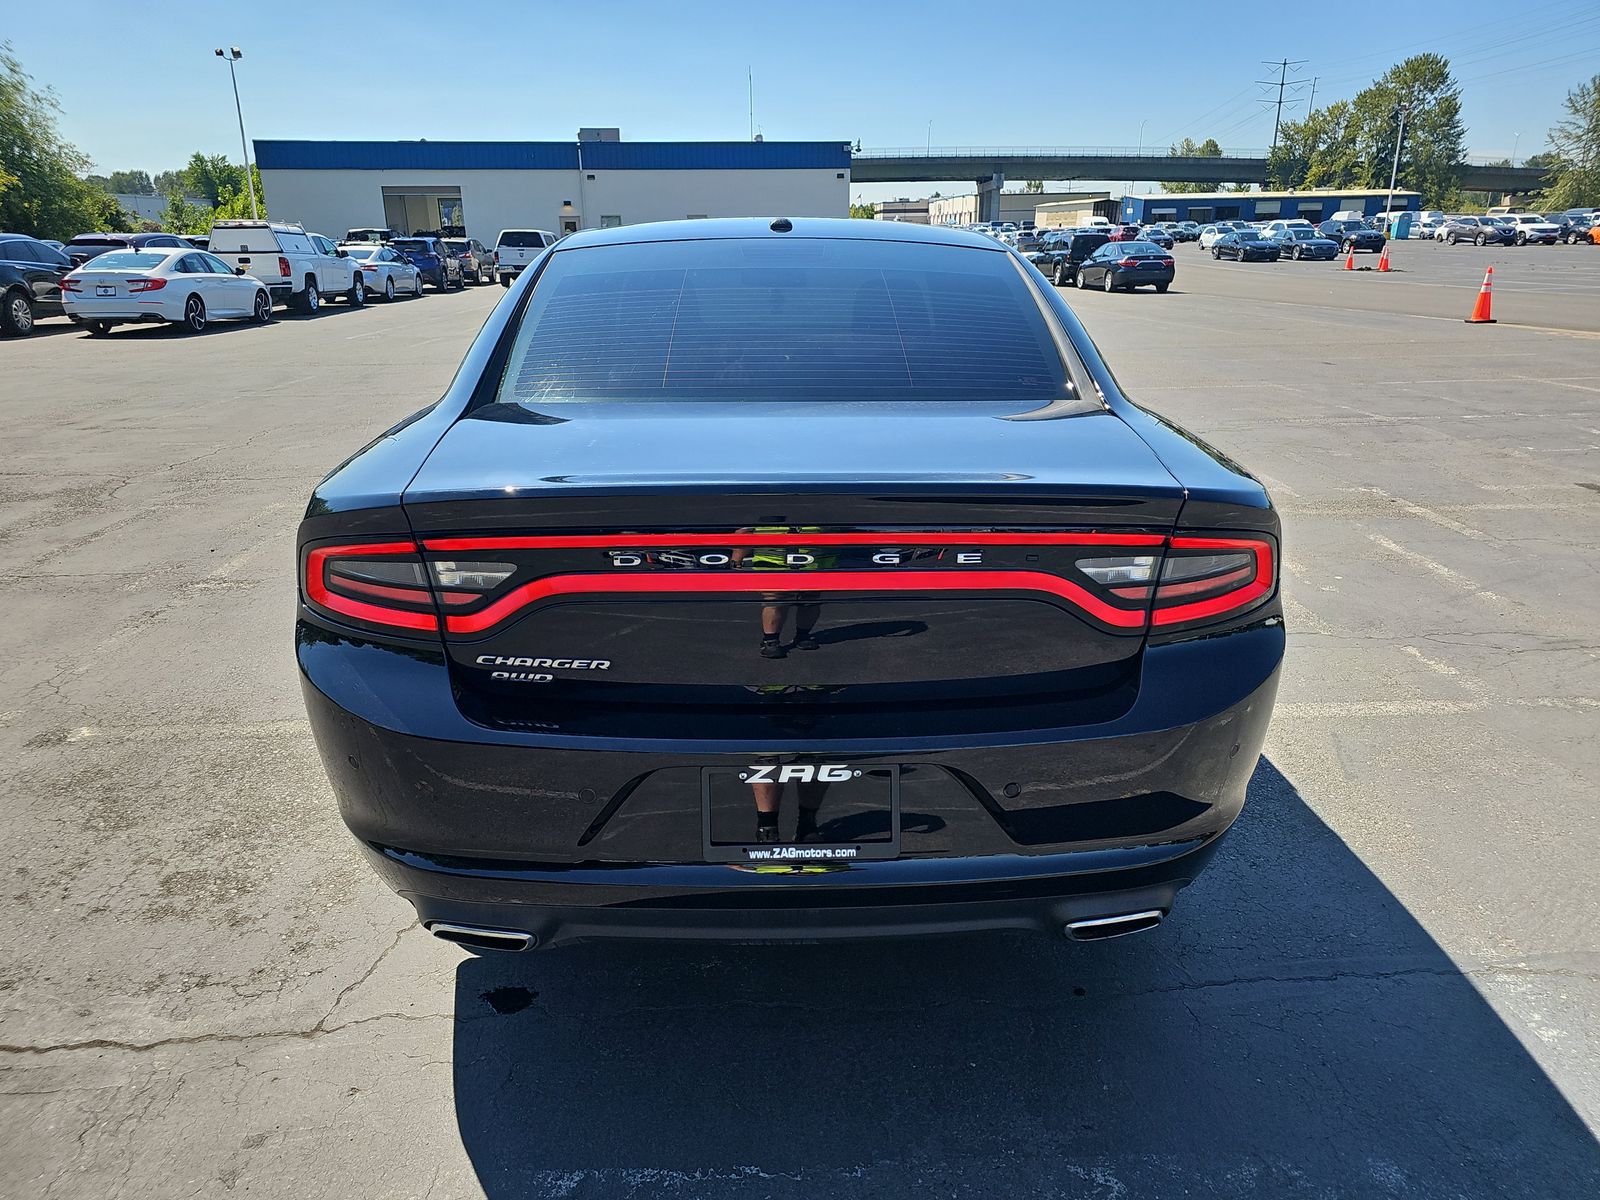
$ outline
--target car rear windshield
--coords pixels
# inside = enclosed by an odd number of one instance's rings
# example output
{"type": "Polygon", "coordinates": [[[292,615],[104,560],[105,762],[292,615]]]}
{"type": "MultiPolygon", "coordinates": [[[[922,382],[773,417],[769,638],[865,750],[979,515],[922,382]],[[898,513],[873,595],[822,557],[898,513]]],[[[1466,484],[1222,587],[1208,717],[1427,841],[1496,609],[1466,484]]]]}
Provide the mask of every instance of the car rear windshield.
{"type": "Polygon", "coordinates": [[[469,249],[469,243],[465,240],[449,239],[444,239],[441,244],[447,249],[453,252],[462,252],[469,249]]]}
{"type": "Polygon", "coordinates": [[[424,239],[396,239],[391,244],[396,248],[409,253],[433,253],[433,246],[424,239]]]}
{"type": "Polygon", "coordinates": [[[1122,243],[1118,250],[1122,255],[1131,257],[1146,256],[1167,257],[1167,252],[1162,248],[1152,243],[1137,241],[1122,243]]]}
{"type": "Polygon", "coordinates": [[[504,403],[537,405],[588,400],[738,400],[763,401],[977,400],[1042,405],[1067,399],[1064,366],[1034,294],[1010,255],[988,250],[927,244],[794,237],[627,244],[556,252],[539,278],[515,336],[497,399],[504,403]]]}
{"type": "Polygon", "coordinates": [[[130,270],[146,270],[156,268],[174,253],[168,249],[160,252],[150,251],[120,251],[103,254],[93,259],[92,264],[86,264],[86,269],[115,271],[130,270]]]}
{"type": "Polygon", "coordinates": [[[543,248],[545,242],[539,233],[530,231],[505,231],[499,236],[498,245],[513,248],[543,248]]]}
{"type": "Polygon", "coordinates": [[[67,246],[68,250],[81,249],[93,250],[99,253],[110,247],[126,247],[131,243],[122,239],[112,239],[96,238],[86,239],[74,238],[67,246]]]}
{"type": "Polygon", "coordinates": [[[379,247],[361,246],[349,246],[343,247],[348,257],[354,260],[365,261],[373,257],[378,251],[379,247]]]}

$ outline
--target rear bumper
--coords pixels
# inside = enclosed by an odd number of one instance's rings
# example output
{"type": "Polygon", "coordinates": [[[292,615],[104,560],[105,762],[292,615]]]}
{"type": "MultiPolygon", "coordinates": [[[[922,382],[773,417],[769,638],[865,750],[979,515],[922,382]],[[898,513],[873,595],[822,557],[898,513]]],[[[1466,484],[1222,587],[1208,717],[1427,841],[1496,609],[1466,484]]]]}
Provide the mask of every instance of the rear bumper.
{"type": "Polygon", "coordinates": [[[563,738],[474,725],[456,707],[443,657],[338,638],[302,624],[299,655],[308,714],[343,817],[378,874],[416,908],[421,920],[525,932],[545,945],[598,937],[786,940],[1005,929],[1059,929],[1069,921],[1171,907],[1176,892],[1196,876],[1239,811],[1269,723],[1283,647],[1281,622],[1145,650],[1139,697],[1125,714],[1104,724],[956,739],[768,745],[563,738]],[[754,754],[902,763],[903,840],[896,860],[770,870],[702,862],[699,773],[702,766],[745,764],[754,754]]]}

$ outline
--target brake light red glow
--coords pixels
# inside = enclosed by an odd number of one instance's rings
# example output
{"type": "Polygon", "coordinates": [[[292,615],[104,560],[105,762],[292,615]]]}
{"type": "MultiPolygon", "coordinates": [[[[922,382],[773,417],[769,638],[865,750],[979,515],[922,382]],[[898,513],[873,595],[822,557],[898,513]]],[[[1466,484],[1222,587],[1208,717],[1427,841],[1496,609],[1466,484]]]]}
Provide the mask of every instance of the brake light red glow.
{"type": "Polygon", "coordinates": [[[1276,588],[1276,565],[1273,545],[1266,538],[1221,538],[1173,536],[1159,582],[1154,589],[1153,625],[1158,628],[1215,618],[1247,610],[1266,599],[1276,588]]]}
{"type": "Polygon", "coordinates": [[[132,278],[127,281],[129,293],[141,293],[163,289],[167,284],[167,279],[159,278],[132,278]]]}
{"type": "Polygon", "coordinates": [[[290,276],[291,270],[289,262],[287,258],[283,256],[278,256],[278,271],[279,275],[286,278],[290,276]]]}
{"type": "Polygon", "coordinates": [[[415,545],[409,541],[321,546],[309,550],[304,557],[302,588],[305,597],[312,606],[334,615],[377,626],[410,631],[437,631],[439,626],[423,563],[415,545]]]}

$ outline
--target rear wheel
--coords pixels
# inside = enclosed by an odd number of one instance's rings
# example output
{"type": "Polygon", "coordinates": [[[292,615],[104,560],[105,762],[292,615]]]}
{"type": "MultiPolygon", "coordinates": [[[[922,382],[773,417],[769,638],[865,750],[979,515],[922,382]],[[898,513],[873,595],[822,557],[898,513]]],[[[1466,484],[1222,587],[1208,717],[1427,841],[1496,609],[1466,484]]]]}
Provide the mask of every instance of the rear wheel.
{"type": "Polygon", "coordinates": [[[393,276],[389,275],[385,280],[383,291],[385,302],[392,302],[395,298],[395,290],[393,276]]]}
{"type": "Polygon", "coordinates": [[[82,322],[91,336],[107,336],[112,328],[112,322],[105,320],[95,319],[82,322]]]}
{"type": "Polygon", "coordinates": [[[1112,272],[1108,269],[1103,276],[1103,290],[1107,293],[1111,293],[1116,290],[1116,286],[1114,282],[1112,272]]]}
{"type": "Polygon", "coordinates": [[[299,309],[304,314],[309,316],[314,315],[320,310],[320,293],[315,280],[308,277],[298,302],[299,309]]]}
{"type": "Polygon", "coordinates": [[[186,332],[193,334],[203,333],[208,323],[204,303],[198,295],[190,295],[185,302],[181,325],[186,332]]]}
{"type": "Polygon", "coordinates": [[[348,303],[353,307],[364,307],[366,300],[366,295],[363,277],[358,270],[347,296],[348,303]]]}
{"type": "Polygon", "coordinates": [[[1164,294],[1168,291],[1170,284],[1166,282],[1161,282],[1154,285],[1158,293],[1164,294]]]}
{"type": "Polygon", "coordinates": [[[14,289],[4,295],[3,308],[0,308],[0,330],[10,336],[26,336],[33,331],[35,320],[33,304],[27,293],[19,289],[14,289]]]}
{"type": "Polygon", "coordinates": [[[502,287],[509,289],[511,285],[511,276],[508,274],[503,274],[499,276],[502,287]]]}
{"type": "Polygon", "coordinates": [[[415,285],[414,296],[420,298],[424,293],[424,288],[425,280],[420,270],[415,277],[415,285]]]}
{"type": "Polygon", "coordinates": [[[1055,264],[1053,276],[1053,282],[1056,287],[1062,287],[1067,283],[1064,265],[1059,261],[1055,264]]]}
{"type": "Polygon", "coordinates": [[[257,324],[265,324],[270,323],[272,315],[272,306],[269,294],[264,289],[256,293],[253,307],[252,318],[257,324]]]}

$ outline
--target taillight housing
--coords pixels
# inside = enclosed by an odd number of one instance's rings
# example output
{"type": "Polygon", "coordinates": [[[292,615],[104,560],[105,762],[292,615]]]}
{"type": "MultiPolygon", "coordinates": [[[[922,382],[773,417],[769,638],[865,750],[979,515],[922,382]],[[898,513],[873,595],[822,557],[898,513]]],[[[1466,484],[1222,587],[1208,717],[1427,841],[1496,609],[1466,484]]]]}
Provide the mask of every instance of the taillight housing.
{"type": "Polygon", "coordinates": [[[301,592],[309,607],[340,622],[401,632],[436,632],[439,628],[438,608],[457,609],[480,602],[518,571],[514,563],[484,560],[436,559],[425,562],[414,542],[397,540],[323,545],[310,548],[302,556],[301,592]]]}
{"type": "Polygon", "coordinates": [[[1087,554],[1076,560],[1077,569],[1122,608],[1144,607],[1148,610],[1150,631],[1160,632],[1220,621],[1250,612],[1270,599],[1277,587],[1276,545],[1264,535],[1210,536],[1183,534],[1168,539],[1163,553],[1087,554]]]}
{"type": "Polygon", "coordinates": [[[62,278],[59,285],[63,292],[80,293],[82,288],[82,280],[78,277],[69,275],[62,278]]]}
{"type": "Polygon", "coordinates": [[[345,623],[400,632],[436,632],[440,626],[426,568],[415,544],[409,540],[322,545],[308,548],[301,557],[301,593],[309,608],[345,623]]]}
{"type": "Polygon", "coordinates": [[[291,270],[289,260],[283,256],[278,256],[278,272],[281,277],[288,278],[291,274],[291,270]]]}
{"type": "Polygon", "coordinates": [[[127,285],[129,292],[134,294],[148,292],[163,289],[167,284],[167,279],[159,277],[154,278],[132,278],[127,281],[127,285]]]}

